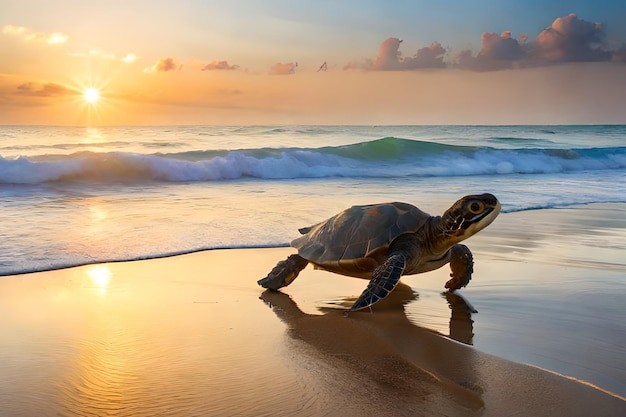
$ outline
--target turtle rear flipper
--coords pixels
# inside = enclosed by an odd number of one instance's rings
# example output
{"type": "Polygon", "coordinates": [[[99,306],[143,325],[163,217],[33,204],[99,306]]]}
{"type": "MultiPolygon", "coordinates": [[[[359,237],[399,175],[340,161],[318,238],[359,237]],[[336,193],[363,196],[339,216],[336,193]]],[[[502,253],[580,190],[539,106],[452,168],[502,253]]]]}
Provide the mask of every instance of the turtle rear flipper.
{"type": "Polygon", "coordinates": [[[296,254],[289,256],[286,260],[280,261],[270,272],[266,277],[257,281],[258,284],[264,288],[267,288],[271,290],[277,290],[280,288],[288,285],[298,276],[299,272],[307,266],[308,262],[309,261],[296,254]]]}
{"type": "Polygon", "coordinates": [[[386,259],[384,263],[374,270],[372,277],[367,287],[353,305],[349,312],[370,307],[388,295],[395,287],[398,283],[400,278],[404,271],[406,264],[406,259],[404,253],[396,253],[386,259]]]}

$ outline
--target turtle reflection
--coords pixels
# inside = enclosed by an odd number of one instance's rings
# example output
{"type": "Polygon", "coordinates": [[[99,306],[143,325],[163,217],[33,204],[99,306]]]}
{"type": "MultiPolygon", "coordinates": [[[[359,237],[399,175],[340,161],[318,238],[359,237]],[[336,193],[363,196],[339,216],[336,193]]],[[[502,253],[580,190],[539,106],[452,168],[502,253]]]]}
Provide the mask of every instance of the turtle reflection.
{"type": "MultiPolygon", "coordinates": [[[[302,311],[288,294],[278,291],[266,290],[259,296],[287,326],[290,339],[303,342],[307,345],[294,344],[291,351],[297,353],[297,361],[310,354],[315,358],[316,372],[324,373],[327,369],[345,369],[352,375],[358,375],[360,389],[352,394],[366,393],[368,399],[372,391],[391,399],[398,409],[417,408],[429,397],[437,403],[441,397],[432,393],[444,394],[446,398],[451,398],[465,411],[457,415],[469,415],[485,406],[482,400],[482,382],[476,380],[477,373],[472,358],[473,353],[464,349],[461,344],[442,343],[441,337],[430,330],[414,325],[405,314],[402,305],[416,299],[416,293],[407,285],[399,284],[394,291],[377,305],[372,314],[365,312],[344,317],[345,308],[325,308],[323,315],[309,314],[302,311]]],[[[456,317],[469,317],[469,310],[459,315],[461,298],[451,297],[452,318],[454,337],[471,335],[471,320],[460,320],[456,317]],[[459,332],[461,322],[470,327],[459,332]]],[[[323,377],[330,389],[346,388],[341,376],[346,374],[332,372],[332,377],[323,377]]]]}
{"type": "MultiPolygon", "coordinates": [[[[473,345],[473,323],[472,314],[477,311],[461,296],[455,292],[447,291],[442,293],[442,298],[446,299],[451,312],[449,324],[449,337],[462,343],[469,345],[473,345]]],[[[404,313],[403,309],[398,307],[418,299],[419,295],[409,286],[403,283],[399,283],[393,292],[376,306],[372,313],[377,316],[387,316],[392,315],[396,319],[401,319],[407,326],[422,330],[409,320],[404,313]]],[[[309,315],[301,311],[291,297],[281,292],[267,290],[259,297],[270,306],[282,320],[292,327],[294,320],[310,317],[312,321],[321,316],[315,315],[309,315]]],[[[325,307],[320,309],[327,315],[345,315],[346,310],[342,306],[346,304],[351,305],[353,298],[344,298],[341,308],[325,307]]],[[[358,316],[350,315],[350,319],[358,316]]]]}
{"type": "Polygon", "coordinates": [[[473,321],[471,317],[472,313],[476,311],[460,296],[453,292],[446,291],[442,295],[447,301],[451,310],[451,314],[449,327],[450,331],[449,334],[450,338],[469,345],[473,345],[473,321]]]}

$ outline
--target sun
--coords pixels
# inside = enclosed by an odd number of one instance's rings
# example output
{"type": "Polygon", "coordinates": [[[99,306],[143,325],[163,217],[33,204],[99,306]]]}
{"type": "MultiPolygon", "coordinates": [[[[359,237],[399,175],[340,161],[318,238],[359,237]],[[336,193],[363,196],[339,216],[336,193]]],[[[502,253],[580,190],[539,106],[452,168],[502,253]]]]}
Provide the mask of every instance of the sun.
{"type": "Polygon", "coordinates": [[[90,104],[96,104],[100,98],[100,92],[97,88],[91,87],[89,87],[84,91],[83,96],[85,101],[90,104]]]}

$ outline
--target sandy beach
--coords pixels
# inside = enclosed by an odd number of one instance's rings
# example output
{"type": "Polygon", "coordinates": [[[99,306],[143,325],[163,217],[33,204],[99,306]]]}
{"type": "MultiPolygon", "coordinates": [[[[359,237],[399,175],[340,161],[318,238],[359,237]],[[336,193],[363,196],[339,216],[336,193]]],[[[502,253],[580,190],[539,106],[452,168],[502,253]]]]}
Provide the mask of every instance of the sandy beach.
{"type": "MultiPolygon", "coordinates": [[[[473,242],[477,259],[475,279],[461,297],[440,295],[447,269],[405,279],[393,293],[370,312],[356,312],[345,318],[343,312],[363,289],[365,282],[307,268],[293,284],[279,292],[264,292],[255,282],[292,250],[288,248],[216,250],[154,260],[92,265],[46,272],[0,278],[0,415],[5,416],[261,416],[265,415],[330,416],[592,416],[626,416],[626,400],[620,394],[582,380],[486,353],[501,346],[486,328],[499,317],[506,322],[513,307],[498,303],[492,289],[506,276],[534,272],[519,250],[504,250],[503,238],[507,237],[510,248],[521,243],[509,232],[518,219],[529,219],[530,213],[511,213],[491,233],[473,242]],[[472,315],[463,299],[469,300],[480,313],[472,315]]],[[[585,214],[584,208],[553,213],[564,224],[585,214]]],[[[540,262],[543,271],[568,277],[564,267],[555,268],[540,262]]],[[[565,322],[548,337],[557,340],[569,331],[565,322]]],[[[605,208],[595,213],[615,214],[615,207],[605,208]]],[[[553,219],[546,218],[544,223],[554,225],[553,219]]],[[[522,333],[535,326],[529,322],[522,333]]]]}
{"type": "Polygon", "coordinates": [[[341,2],[317,1],[80,1],[0,0],[0,358],[0,417],[626,417],[626,9],[626,1],[341,2]],[[361,276],[353,278],[314,268],[308,258],[335,271],[361,276]],[[263,280],[285,258],[288,267],[263,280]]]}

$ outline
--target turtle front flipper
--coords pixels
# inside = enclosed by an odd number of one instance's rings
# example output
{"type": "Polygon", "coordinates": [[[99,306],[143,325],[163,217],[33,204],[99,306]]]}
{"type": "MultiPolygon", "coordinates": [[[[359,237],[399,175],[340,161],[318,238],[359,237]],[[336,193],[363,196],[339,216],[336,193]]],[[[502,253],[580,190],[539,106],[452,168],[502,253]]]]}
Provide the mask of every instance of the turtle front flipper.
{"type": "Polygon", "coordinates": [[[449,275],[453,278],[446,282],[445,287],[452,291],[465,287],[471,279],[473,271],[473,257],[471,252],[467,246],[460,244],[455,244],[450,250],[450,262],[451,274],[449,275]]]}
{"type": "Polygon", "coordinates": [[[404,271],[406,264],[406,259],[404,253],[396,253],[391,256],[381,265],[374,270],[372,277],[367,287],[353,305],[349,312],[370,307],[388,295],[395,287],[398,283],[400,278],[404,271]]]}
{"type": "Polygon", "coordinates": [[[271,290],[277,290],[280,288],[288,285],[298,276],[299,272],[307,266],[308,262],[309,261],[296,254],[289,256],[286,260],[280,261],[270,272],[266,277],[257,281],[258,284],[264,288],[267,288],[271,290]]]}

